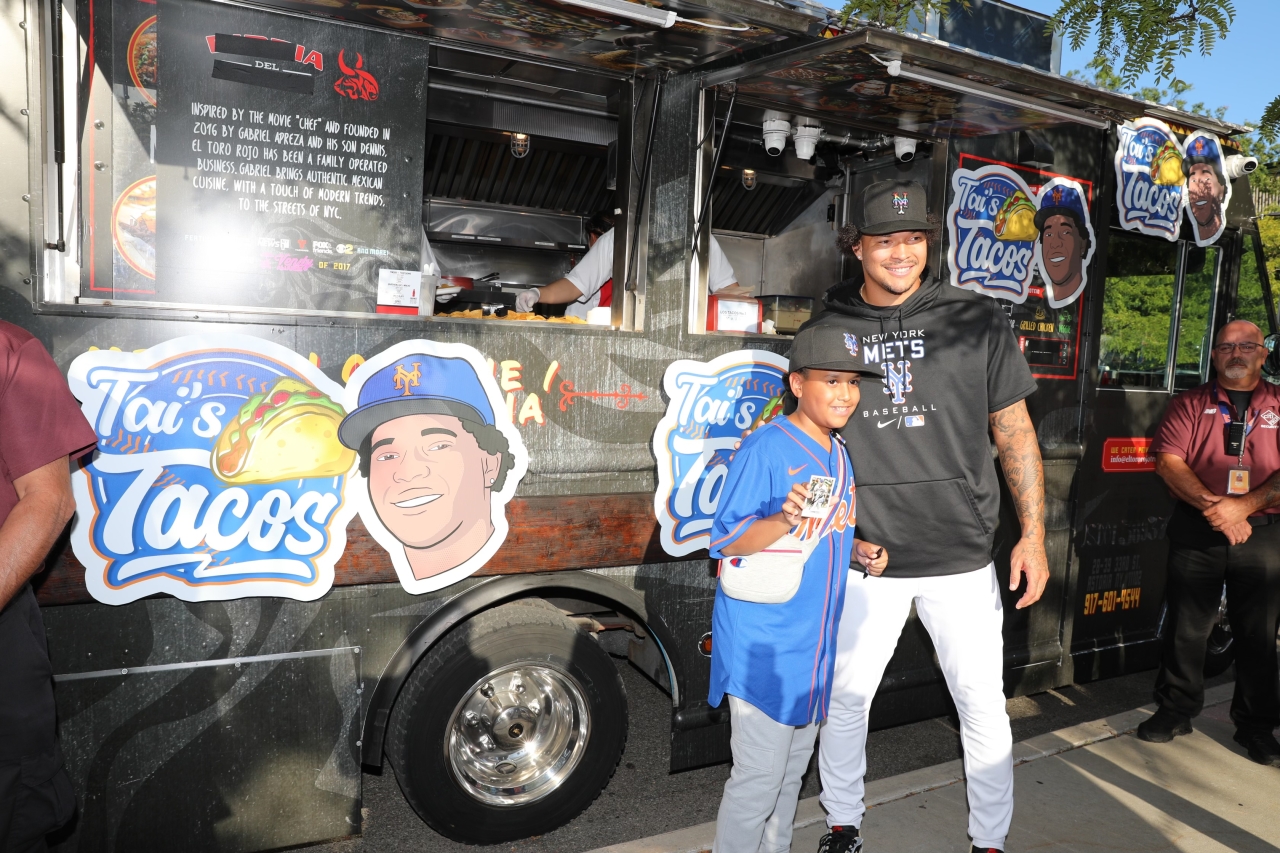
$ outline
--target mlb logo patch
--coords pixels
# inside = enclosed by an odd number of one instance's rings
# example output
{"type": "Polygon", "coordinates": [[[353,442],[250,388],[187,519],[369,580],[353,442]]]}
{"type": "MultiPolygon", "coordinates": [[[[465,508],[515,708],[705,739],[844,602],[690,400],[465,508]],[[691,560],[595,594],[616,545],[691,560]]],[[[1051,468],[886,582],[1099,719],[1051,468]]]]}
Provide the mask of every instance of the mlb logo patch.
{"type": "Polygon", "coordinates": [[[916,427],[923,426],[925,422],[925,419],[923,415],[909,415],[904,418],[904,427],[916,427]]]}
{"type": "Polygon", "coordinates": [[[1275,428],[1278,422],[1280,424],[1280,415],[1277,415],[1274,411],[1267,410],[1262,413],[1261,418],[1265,426],[1271,428],[1275,428]]]}

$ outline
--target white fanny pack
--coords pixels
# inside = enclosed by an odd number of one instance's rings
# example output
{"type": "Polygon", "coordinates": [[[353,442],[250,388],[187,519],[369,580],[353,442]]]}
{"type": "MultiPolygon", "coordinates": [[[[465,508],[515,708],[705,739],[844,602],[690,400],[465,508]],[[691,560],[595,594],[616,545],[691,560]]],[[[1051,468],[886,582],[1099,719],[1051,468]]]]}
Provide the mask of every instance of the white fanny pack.
{"type": "Polygon", "coordinates": [[[771,604],[784,603],[793,597],[801,584],[805,563],[815,548],[820,537],[815,535],[803,541],[791,534],[786,534],[769,547],[751,555],[726,558],[720,561],[720,584],[726,595],[742,601],[771,604]]]}

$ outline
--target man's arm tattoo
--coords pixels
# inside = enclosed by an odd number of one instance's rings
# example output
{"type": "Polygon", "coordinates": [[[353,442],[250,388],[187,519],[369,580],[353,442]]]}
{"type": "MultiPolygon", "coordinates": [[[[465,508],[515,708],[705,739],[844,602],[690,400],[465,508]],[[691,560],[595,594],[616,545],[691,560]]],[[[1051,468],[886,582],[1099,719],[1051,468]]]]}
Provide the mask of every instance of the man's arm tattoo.
{"type": "Polygon", "coordinates": [[[989,415],[989,420],[1008,488],[1014,500],[1015,508],[1024,536],[1042,533],[1044,520],[1044,479],[1042,462],[1036,435],[1024,403],[1020,402],[989,415]]]}
{"type": "Polygon", "coordinates": [[[1258,507],[1259,511],[1280,505],[1280,472],[1277,472],[1260,486],[1258,488],[1255,493],[1262,502],[1258,507]]]}

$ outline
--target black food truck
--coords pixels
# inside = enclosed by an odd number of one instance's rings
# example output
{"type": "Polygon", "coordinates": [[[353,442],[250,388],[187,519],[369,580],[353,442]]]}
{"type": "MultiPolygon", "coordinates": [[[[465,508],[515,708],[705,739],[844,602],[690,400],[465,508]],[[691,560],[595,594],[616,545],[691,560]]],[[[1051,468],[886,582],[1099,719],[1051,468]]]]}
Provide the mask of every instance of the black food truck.
{"type": "MultiPolygon", "coordinates": [[[[1005,611],[1006,689],[1018,695],[1154,666],[1163,595],[1164,530],[1172,505],[1154,472],[1148,442],[1170,395],[1207,379],[1210,334],[1231,317],[1248,317],[1274,334],[1276,320],[1236,126],[1130,99],[1060,76],[1043,18],[993,0],[904,33],[836,22],[804,0],[526,0],[49,0],[5,7],[4,171],[2,317],[33,332],[55,357],[98,435],[98,451],[74,472],[78,516],[36,584],[53,657],[61,739],[81,807],[62,850],[264,850],[360,833],[362,773],[389,768],[419,816],[443,835],[483,844],[543,833],[578,815],[607,785],[626,741],[627,703],[612,657],[626,657],[671,696],[671,771],[728,759],[728,710],[706,704],[715,573],[705,539],[733,440],[777,411],[789,337],[852,266],[833,241],[855,193],[887,175],[920,180],[944,226],[930,263],[952,283],[998,299],[1040,384],[1029,403],[1045,458],[1050,585],[1035,608],[1005,611]],[[575,303],[516,305],[522,292],[567,278],[585,296],[575,303]],[[1209,188],[1187,188],[1182,164],[1212,164],[1209,188]]],[[[909,622],[872,712],[879,727],[944,712],[948,698],[925,631],[909,622]]],[[[857,413],[910,428],[910,343],[887,341],[865,350],[892,378],[857,413]]],[[[1009,511],[996,532],[996,564],[1005,572],[1018,525],[1009,511]]]]}

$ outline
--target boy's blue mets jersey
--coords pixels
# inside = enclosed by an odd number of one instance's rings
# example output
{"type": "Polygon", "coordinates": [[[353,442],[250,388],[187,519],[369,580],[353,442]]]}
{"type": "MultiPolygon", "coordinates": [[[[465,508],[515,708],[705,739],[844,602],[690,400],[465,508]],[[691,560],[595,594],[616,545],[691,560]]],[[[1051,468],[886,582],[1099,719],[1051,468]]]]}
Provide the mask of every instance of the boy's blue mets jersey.
{"type": "Polygon", "coordinates": [[[812,474],[837,478],[834,491],[835,509],[824,519],[806,519],[791,532],[800,538],[821,537],[805,564],[800,587],[790,600],[774,605],[735,600],[718,588],[714,605],[712,655],[709,701],[712,707],[718,706],[726,693],[747,701],[781,724],[800,726],[826,718],[836,649],[836,640],[855,529],[854,478],[843,442],[834,435],[828,452],[787,418],[779,418],[748,435],[730,464],[711,531],[711,557],[727,559],[721,550],[741,536],[754,522],[779,512],[795,483],[807,483],[812,474]]]}

